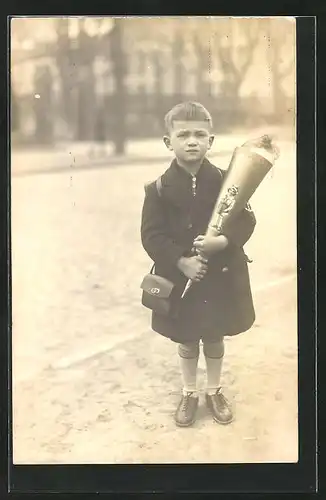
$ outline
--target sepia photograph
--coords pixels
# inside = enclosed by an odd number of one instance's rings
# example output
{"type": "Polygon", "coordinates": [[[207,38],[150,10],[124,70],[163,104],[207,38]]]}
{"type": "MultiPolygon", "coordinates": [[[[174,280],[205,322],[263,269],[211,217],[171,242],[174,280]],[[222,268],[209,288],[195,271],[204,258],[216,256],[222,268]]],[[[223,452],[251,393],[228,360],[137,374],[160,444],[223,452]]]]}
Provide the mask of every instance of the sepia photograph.
{"type": "Polygon", "coordinates": [[[12,424],[13,464],[200,464],[297,463],[299,446],[298,416],[296,72],[296,17],[228,17],[214,16],[136,17],[13,17],[10,23],[10,145],[12,324],[11,330],[12,424]]]}

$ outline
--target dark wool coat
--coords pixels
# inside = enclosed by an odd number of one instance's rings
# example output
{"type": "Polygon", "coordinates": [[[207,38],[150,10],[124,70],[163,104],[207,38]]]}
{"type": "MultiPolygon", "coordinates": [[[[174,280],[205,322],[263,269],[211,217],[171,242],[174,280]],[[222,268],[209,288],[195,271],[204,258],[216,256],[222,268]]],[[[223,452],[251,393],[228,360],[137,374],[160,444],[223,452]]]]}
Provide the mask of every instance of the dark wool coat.
{"type": "Polygon", "coordinates": [[[253,211],[243,210],[224,233],[229,241],[227,248],[211,257],[208,263],[208,272],[202,281],[194,283],[183,299],[179,299],[187,280],[176,266],[180,256],[190,256],[194,238],[200,234],[205,234],[210,218],[226,172],[217,168],[205,158],[197,174],[197,182],[196,197],[192,193],[192,177],[174,160],[162,177],[161,198],[158,194],[155,181],[147,186],[142,213],[141,236],[144,249],[155,263],[156,273],[172,281],[176,285],[177,295],[176,299],[178,313],[177,317],[166,317],[152,313],[152,329],[176,342],[185,342],[202,339],[213,341],[225,335],[234,335],[249,329],[255,320],[255,316],[248,273],[247,260],[243,247],[253,232],[256,222],[253,211]]]}

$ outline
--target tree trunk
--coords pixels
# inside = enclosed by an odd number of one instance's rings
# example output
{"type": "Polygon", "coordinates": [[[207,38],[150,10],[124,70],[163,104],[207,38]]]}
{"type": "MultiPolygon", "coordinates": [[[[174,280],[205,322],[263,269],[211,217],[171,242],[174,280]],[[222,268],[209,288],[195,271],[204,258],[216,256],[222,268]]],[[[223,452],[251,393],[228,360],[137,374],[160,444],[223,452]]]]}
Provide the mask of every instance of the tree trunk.
{"type": "Polygon", "coordinates": [[[163,70],[160,59],[160,56],[158,52],[153,53],[154,80],[154,92],[155,106],[154,104],[156,124],[158,124],[158,128],[160,129],[160,125],[162,120],[162,105],[163,85],[162,87],[163,70]]]}
{"type": "Polygon", "coordinates": [[[36,93],[40,94],[40,99],[36,99],[34,107],[35,110],[36,126],[35,136],[38,143],[43,144],[51,144],[53,140],[53,127],[52,104],[52,87],[51,85],[52,81],[50,71],[46,65],[39,67],[36,73],[34,86],[36,93]]]}
{"type": "Polygon", "coordinates": [[[68,31],[69,25],[68,27],[69,20],[63,18],[57,20],[57,28],[58,40],[56,58],[60,76],[61,100],[61,111],[64,119],[70,131],[74,128],[73,123],[73,101],[71,91],[74,85],[71,70],[72,56],[68,31]]]}
{"type": "Polygon", "coordinates": [[[96,140],[96,102],[95,81],[93,69],[93,62],[96,55],[95,50],[98,48],[94,46],[94,38],[91,37],[85,32],[83,24],[81,22],[79,34],[78,55],[78,69],[80,72],[80,78],[78,84],[78,92],[79,96],[78,101],[78,140],[96,140]]]}
{"type": "Polygon", "coordinates": [[[172,47],[172,54],[174,70],[174,92],[176,96],[177,100],[181,100],[183,92],[184,84],[183,86],[184,73],[183,66],[181,60],[183,52],[183,41],[182,34],[178,31],[175,35],[174,41],[172,47]]]}
{"type": "Polygon", "coordinates": [[[126,96],[125,85],[124,81],[126,70],[126,57],[123,48],[123,19],[115,19],[114,26],[110,34],[111,42],[111,53],[113,69],[113,76],[115,84],[114,105],[114,119],[113,138],[115,146],[115,154],[119,155],[123,155],[125,152],[127,136],[126,123],[126,96]]]}
{"type": "Polygon", "coordinates": [[[283,114],[284,110],[285,97],[284,92],[282,88],[282,81],[283,79],[278,70],[278,69],[274,68],[273,75],[273,95],[274,109],[274,113],[276,118],[281,116],[283,114]]]}
{"type": "Polygon", "coordinates": [[[282,83],[285,75],[283,73],[280,68],[280,64],[283,40],[281,40],[278,33],[274,31],[272,26],[272,22],[269,18],[268,26],[267,24],[268,29],[269,41],[268,58],[271,74],[272,85],[272,89],[273,111],[276,118],[280,117],[284,111],[285,95],[282,87],[282,83]]]}

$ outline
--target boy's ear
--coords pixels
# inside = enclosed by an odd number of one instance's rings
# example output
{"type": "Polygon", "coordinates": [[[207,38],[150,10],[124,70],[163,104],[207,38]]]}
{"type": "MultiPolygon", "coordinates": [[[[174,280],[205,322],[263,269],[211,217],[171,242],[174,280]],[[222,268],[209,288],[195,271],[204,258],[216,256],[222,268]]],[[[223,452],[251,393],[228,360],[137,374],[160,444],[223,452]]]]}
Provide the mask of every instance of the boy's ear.
{"type": "Polygon", "coordinates": [[[171,145],[171,140],[169,136],[167,135],[166,134],[163,138],[163,141],[166,147],[171,151],[173,150],[172,146],[171,145]]]}
{"type": "Polygon", "coordinates": [[[210,149],[213,143],[215,138],[214,135],[211,135],[209,138],[209,145],[208,149],[210,149]]]}

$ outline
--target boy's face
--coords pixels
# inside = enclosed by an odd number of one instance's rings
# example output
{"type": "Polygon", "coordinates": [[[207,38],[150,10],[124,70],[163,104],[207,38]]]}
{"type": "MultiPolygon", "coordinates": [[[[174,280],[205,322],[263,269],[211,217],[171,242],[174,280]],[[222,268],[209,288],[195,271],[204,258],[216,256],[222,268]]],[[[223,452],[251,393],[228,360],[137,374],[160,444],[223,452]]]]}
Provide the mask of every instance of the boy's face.
{"type": "Polygon", "coordinates": [[[173,121],[169,135],[163,138],[164,141],[169,150],[174,151],[176,158],[182,162],[188,164],[200,162],[202,160],[213,143],[214,137],[211,133],[211,128],[208,122],[204,121],[173,121]]]}

